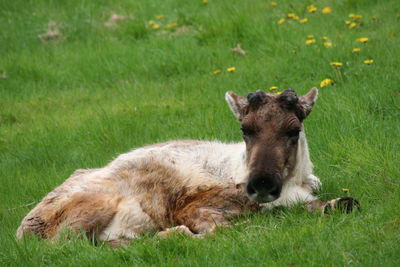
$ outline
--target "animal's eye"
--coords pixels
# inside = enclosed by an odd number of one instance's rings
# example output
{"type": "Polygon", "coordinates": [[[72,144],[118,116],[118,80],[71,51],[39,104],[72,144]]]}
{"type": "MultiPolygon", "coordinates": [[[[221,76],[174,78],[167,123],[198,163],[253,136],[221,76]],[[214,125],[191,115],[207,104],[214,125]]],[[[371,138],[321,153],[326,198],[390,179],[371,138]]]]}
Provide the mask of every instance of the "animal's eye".
{"type": "Polygon", "coordinates": [[[291,139],[298,139],[299,137],[300,129],[293,129],[287,132],[287,136],[291,139]]]}
{"type": "Polygon", "coordinates": [[[252,129],[248,127],[243,126],[242,125],[241,130],[244,136],[250,136],[255,134],[255,131],[252,129]]]}

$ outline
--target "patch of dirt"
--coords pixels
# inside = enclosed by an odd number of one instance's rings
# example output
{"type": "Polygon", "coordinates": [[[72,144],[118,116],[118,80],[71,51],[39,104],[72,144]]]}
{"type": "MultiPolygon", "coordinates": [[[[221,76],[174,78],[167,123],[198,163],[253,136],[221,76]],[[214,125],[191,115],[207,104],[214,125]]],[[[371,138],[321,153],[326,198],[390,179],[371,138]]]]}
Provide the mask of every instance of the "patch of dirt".
{"type": "Polygon", "coordinates": [[[135,19],[131,16],[124,16],[113,13],[109,19],[104,23],[104,26],[110,29],[114,29],[118,28],[119,25],[117,24],[120,22],[125,21],[129,19],[135,19]]]}
{"type": "Polygon", "coordinates": [[[48,27],[47,32],[38,35],[38,37],[42,42],[49,43],[47,42],[58,43],[64,41],[67,37],[64,35],[62,33],[60,29],[60,28],[65,27],[65,24],[61,24],[51,21],[48,23],[48,27]]]}
{"type": "Polygon", "coordinates": [[[246,55],[246,51],[242,49],[240,43],[238,43],[236,47],[231,49],[232,52],[239,55],[244,56],[246,55]]]}

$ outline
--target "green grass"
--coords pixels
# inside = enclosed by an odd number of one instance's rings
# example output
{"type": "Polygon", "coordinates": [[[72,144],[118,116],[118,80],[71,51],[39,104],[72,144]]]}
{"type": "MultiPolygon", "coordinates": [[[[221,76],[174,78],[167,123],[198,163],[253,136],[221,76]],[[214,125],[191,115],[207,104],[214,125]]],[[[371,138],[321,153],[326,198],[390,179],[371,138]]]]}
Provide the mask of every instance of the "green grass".
{"type": "Polygon", "coordinates": [[[210,0],[206,6],[200,0],[126,1],[28,1],[10,0],[0,2],[0,108],[0,265],[24,266],[47,265],[87,265],[250,266],[333,266],[348,265],[377,266],[398,266],[400,262],[400,155],[400,77],[398,72],[400,63],[400,7],[397,0],[281,1],[274,8],[265,0],[240,1],[210,0]],[[46,194],[68,177],[75,169],[101,167],[117,155],[135,147],[171,139],[185,138],[236,141],[241,139],[239,128],[224,101],[224,91],[231,90],[243,95],[251,91],[277,86],[282,89],[290,87],[303,94],[327,77],[336,81],[335,85],[322,88],[313,112],[305,123],[316,174],[322,179],[323,188],[319,195],[324,201],[342,195],[342,188],[350,188],[350,194],[360,200],[363,212],[348,215],[334,214],[325,217],[309,214],[299,207],[292,209],[279,209],[267,214],[250,215],[238,220],[246,223],[232,228],[219,230],[216,235],[200,240],[178,236],[163,241],[151,235],[136,241],[128,248],[115,250],[102,246],[93,246],[87,240],[76,239],[51,242],[33,238],[17,241],[14,234],[22,218],[46,194]],[[49,20],[64,25],[60,28],[65,41],[43,43],[37,36],[46,32],[49,20]],[[179,27],[167,31],[150,29],[147,20],[156,20],[156,15],[164,15],[161,25],[176,21],[179,27]],[[278,25],[277,21],[290,12],[309,18],[309,23],[288,22],[278,25]],[[350,13],[362,14],[362,25],[349,30],[344,23],[350,13]],[[120,22],[115,30],[103,26],[113,13],[130,17],[120,22]],[[239,42],[248,54],[240,57],[230,51],[239,42]],[[335,46],[330,48],[323,46],[322,36],[328,36],[335,46]],[[305,7],[310,4],[317,5],[318,13],[308,14],[305,7]],[[332,6],[333,12],[324,16],[320,11],[323,6],[332,6]],[[308,33],[315,36],[316,44],[305,45],[308,33]],[[328,64],[333,61],[343,62],[341,69],[335,69],[328,64]],[[355,42],[358,37],[369,37],[367,45],[355,42]],[[364,59],[374,59],[372,66],[363,64],[364,59]],[[226,67],[236,67],[235,73],[226,73],[226,67]],[[222,70],[221,75],[211,75],[216,68],[222,70]],[[363,49],[357,54],[350,52],[356,47],[363,49]]]}

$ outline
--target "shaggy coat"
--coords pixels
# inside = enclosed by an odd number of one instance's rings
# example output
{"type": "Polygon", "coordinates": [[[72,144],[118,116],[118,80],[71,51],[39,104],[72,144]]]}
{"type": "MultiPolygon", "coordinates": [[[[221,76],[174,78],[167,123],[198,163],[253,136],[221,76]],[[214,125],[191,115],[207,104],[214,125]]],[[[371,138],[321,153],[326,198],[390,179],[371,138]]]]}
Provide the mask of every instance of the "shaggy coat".
{"type": "MultiPolygon", "coordinates": [[[[282,167],[280,194],[278,198],[271,202],[260,204],[250,199],[246,190],[251,172],[248,146],[245,142],[231,143],[185,140],[168,142],[139,148],[119,156],[103,168],[78,170],[61,185],[48,194],[23,220],[17,231],[17,237],[22,238],[24,234],[31,233],[44,238],[54,238],[65,228],[75,231],[83,231],[89,236],[102,241],[110,241],[116,243],[137,238],[144,233],[162,231],[160,235],[166,235],[173,230],[200,236],[208,232],[214,231],[216,226],[229,224],[229,219],[248,211],[258,211],[262,208],[266,210],[279,205],[290,206],[296,203],[312,203],[317,199],[313,194],[321,185],[320,180],[312,174],[312,168],[304,129],[301,123],[301,130],[292,150],[291,160],[285,163],[282,167]]],[[[232,101],[227,93],[228,103],[236,115],[232,101]]],[[[311,208],[316,209],[322,205],[314,203],[311,208]]],[[[316,98],[315,90],[312,100],[316,98]]]]}

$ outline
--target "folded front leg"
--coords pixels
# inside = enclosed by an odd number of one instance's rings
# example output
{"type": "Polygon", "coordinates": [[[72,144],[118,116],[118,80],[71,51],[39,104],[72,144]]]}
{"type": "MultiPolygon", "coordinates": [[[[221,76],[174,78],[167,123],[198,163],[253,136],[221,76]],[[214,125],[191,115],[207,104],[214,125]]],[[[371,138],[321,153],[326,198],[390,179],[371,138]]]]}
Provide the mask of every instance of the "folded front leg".
{"type": "Polygon", "coordinates": [[[306,204],[308,211],[316,213],[319,213],[326,214],[332,211],[337,210],[349,213],[356,209],[360,211],[360,205],[359,201],[354,198],[350,197],[341,197],[343,198],[338,198],[325,202],[318,200],[311,201],[307,203],[306,204]]]}

